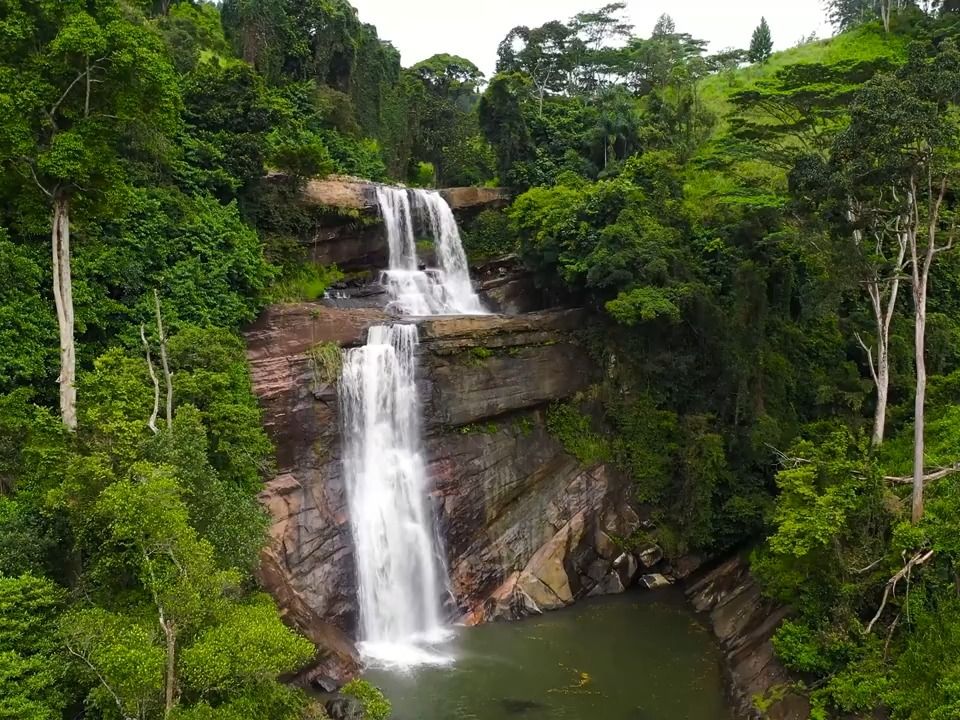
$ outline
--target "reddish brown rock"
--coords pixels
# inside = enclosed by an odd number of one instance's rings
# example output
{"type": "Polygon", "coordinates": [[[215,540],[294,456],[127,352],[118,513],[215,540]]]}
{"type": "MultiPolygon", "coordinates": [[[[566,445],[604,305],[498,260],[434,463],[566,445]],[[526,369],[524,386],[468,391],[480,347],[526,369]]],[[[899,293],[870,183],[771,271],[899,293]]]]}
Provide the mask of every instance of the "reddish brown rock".
{"type": "Polygon", "coordinates": [[[307,202],[341,209],[359,211],[375,209],[377,205],[374,183],[347,176],[338,176],[334,175],[323,179],[314,179],[309,181],[303,189],[304,198],[307,202]]]}
{"type": "Polygon", "coordinates": [[[456,188],[448,188],[439,190],[441,194],[454,211],[504,207],[509,204],[511,197],[508,189],[504,188],[474,187],[458,187],[456,188]]]}
{"type": "MultiPolygon", "coordinates": [[[[323,179],[310,180],[303,189],[304,199],[309,203],[340,209],[362,212],[377,209],[376,190],[377,184],[357,178],[333,175],[323,179]]],[[[510,192],[504,188],[470,187],[443,188],[439,192],[454,211],[483,209],[489,207],[502,207],[510,202],[510,192]]]]}
{"type": "MultiPolygon", "coordinates": [[[[468,622],[515,617],[563,606],[594,591],[612,571],[617,554],[610,537],[627,537],[636,527],[637,517],[627,502],[628,484],[604,466],[584,467],[546,431],[543,409],[551,402],[572,396],[596,380],[596,365],[577,341],[575,332],[588,322],[581,311],[555,311],[516,317],[435,318],[421,323],[418,380],[424,403],[427,453],[435,513],[444,545],[453,593],[459,610],[468,622]]],[[[342,474],[336,387],[317,388],[308,353],[320,341],[350,346],[363,342],[368,326],[388,319],[376,310],[339,310],[306,303],[270,309],[248,334],[253,383],[263,407],[266,426],[277,447],[279,474],[266,486],[261,500],[272,516],[271,544],[264,554],[260,579],[277,599],[286,618],[325,649],[327,663],[313,675],[349,669],[352,656],[343,646],[357,628],[355,572],[342,474]]],[[[619,591],[623,585],[605,582],[600,590],[619,591]]]]}
{"type": "MultiPolygon", "coordinates": [[[[387,239],[379,215],[375,183],[345,176],[331,176],[324,179],[310,180],[304,188],[302,195],[308,209],[313,208],[317,216],[311,231],[300,239],[309,247],[311,259],[315,262],[326,265],[336,264],[346,270],[386,267],[388,258],[387,239]]],[[[509,195],[503,188],[448,188],[441,192],[455,212],[475,213],[487,207],[501,207],[509,203],[509,195]]],[[[278,181],[281,176],[273,176],[272,181],[278,181]]]]}

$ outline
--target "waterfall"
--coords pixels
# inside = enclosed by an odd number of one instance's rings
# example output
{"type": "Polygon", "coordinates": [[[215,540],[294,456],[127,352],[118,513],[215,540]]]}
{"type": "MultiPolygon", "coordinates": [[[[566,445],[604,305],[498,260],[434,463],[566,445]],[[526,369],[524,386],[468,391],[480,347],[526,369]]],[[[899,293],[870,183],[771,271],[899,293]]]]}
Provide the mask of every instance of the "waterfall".
{"type": "MultiPolygon", "coordinates": [[[[412,323],[370,327],[365,346],[346,351],[339,389],[344,447],[343,466],[354,543],[359,593],[362,656],[370,663],[395,667],[446,663],[452,660],[434,647],[446,637],[442,619],[441,596],[446,587],[445,571],[427,500],[428,484],[420,426],[420,410],[416,388],[416,352],[419,341],[418,327],[412,323]]],[[[390,295],[389,310],[405,315],[481,314],[485,312],[471,284],[467,260],[453,213],[438,192],[379,187],[377,194],[388,235],[390,265],[381,278],[390,295]],[[421,270],[417,252],[415,228],[427,229],[434,241],[438,268],[421,270]]]]}
{"type": "Polygon", "coordinates": [[[443,584],[426,495],[426,481],[415,379],[415,357],[419,332],[414,324],[370,327],[366,346],[347,352],[340,382],[344,445],[343,462],[355,547],[360,606],[363,656],[376,662],[404,665],[443,661],[443,657],[422,648],[442,636],[440,601],[443,584]]]}
{"type": "Polygon", "coordinates": [[[389,269],[382,273],[382,281],[392,300],[387,308],[404,315],[420,316],[439,315],[482,314],[486,312],[472,286],[467,259],[454,215],[450,207],[437,191],[396,188],[381,186],[377,188],[377,196],[387,233],[390,259],[389,269]],[[416,243],[416,229],[423,227],[433,240],[438,267],[421,270],[416,243]]]}

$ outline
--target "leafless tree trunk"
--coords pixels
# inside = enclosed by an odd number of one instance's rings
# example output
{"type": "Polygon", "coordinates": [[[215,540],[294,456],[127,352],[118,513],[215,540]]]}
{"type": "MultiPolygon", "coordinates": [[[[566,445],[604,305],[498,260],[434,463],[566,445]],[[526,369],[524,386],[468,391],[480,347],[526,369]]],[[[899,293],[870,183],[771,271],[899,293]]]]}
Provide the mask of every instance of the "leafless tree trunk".
{"type": "MultiPolygon", "coordinates": [[[[901,229],[902,218],[898,217],[894,231],[897,243],[897,256],[888,276],[884,278],[878,270],[874,270],[866,285],[876,326],[876,358],[871,347],[857,333],[856,338],[867,354],[871,374],[877,393],[872,439],[873,447],[878,447],[883,443],[889,393],[890,367],[890,337],[892,320],[895,312],[900,283],[904,273],[907,248],[907,236],[901,229]]],[[[877,254],[882,256],[886,235],[886,229],[879,229],[874,234],[877,245],[877,254]]],[[[858,248],[863,248],[863,230],[854,230],[854,241],[858,248]]],[[[857,220],[857,213],[851,210],[850,221],[857,220]]]]}
{"type": "Polygon", "coordinates": [[[158,434],[157,421],[159,413],[160,391],[160,387],[158,378],[156,374],[152,359],[150,345],[145,332],[145,326],[141,324],[140,331],[141,339],[145,350],[146,360],[149,372],[154,388],[154,403],[152,412],[148,422],[148,426],[154,434],[158,434]]]}
{"type": "Polygon", "coordinates": [[[164,376],[166,391],[166,421],[168,432],[172,427],[173,403],[173,389],[172,374],[169,368],[167,349],[167,340],[163,326],[158,292],[154,289],[156,319],[160,345],[161,363],[164,376]]]}
{"type": "Polygon", "coordinates": [[[927,315],[927,300],[930,271],[936,254],[952,248],[954,240],[954,229],[952,229],[945,244],[938,247],[938,234],[941,210],[947,187],[947,176],[940,178],[939,187],[935,186],[932,169],[928,168],[926,182],[929,194],[925,228],[921,218],[921,201],[918,194],[918,184],[916,175],[911,176],[908,202],[912,216],[907,228],[907,237],[910,251],[915,319],[915,360],[916,374],[914,452],[912,504],[912,520],[915,524],[921,520],[924,512],[925,416],[925,397],[927,382],[925,362],[925,335],[927,315]],[[926,234],[925,247],[920,246],[921,234],[926,234]]]}
{"type": "Polygon", "coordinates": [[[175,623],[171,620],[166,620],[164,614],[162,606],[159,610],[159,618],[165,639],[166,650],[165,705],[164,718],[168,718],[174,708],[176,701],[176,642],[177,632],[175,623]]]}
{"type": "Polygon", "coordinates": [[[884,28],[886,33],[890,33],[890,24],[892,11],[892,7],[894,0],[880,0],[880,12],[884,28]]]}
{"type": "Polygon", "coordinates": [[[77,427],[76,392],[75,382],[76,372],[76,354],[74,332],[75,323],[72,290],[69,211],[70,207],[69,197],[63,192],[56,192],[53,197],[52,248],[53,292],[57,315],[60,341],[60,374],[58,380],[60,391],[60,403],[61,417],[64,424],[70,431],[75,431],[77,427]]]}

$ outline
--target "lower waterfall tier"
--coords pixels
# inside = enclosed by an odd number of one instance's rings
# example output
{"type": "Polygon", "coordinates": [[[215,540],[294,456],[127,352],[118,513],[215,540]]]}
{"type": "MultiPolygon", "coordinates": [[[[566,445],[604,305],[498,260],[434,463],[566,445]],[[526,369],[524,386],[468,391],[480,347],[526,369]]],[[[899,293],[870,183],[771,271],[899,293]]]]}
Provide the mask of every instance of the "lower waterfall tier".
{"type": "MultiPolygon", "coordinates": [[[[516,617],[566,605],[587,594],[622,590],[640,571],[637,562],[623,560],[612,538],[628,536],[640,523],[627,501],[626,483],[606,466],[582,467],[545,428],[545,410],[552,402],[573,396],[596,379],[596,365],[574,336],[587,319],[580,311],[554,311],[514,317],[492,316],[440,318],[421,321],[416,394],[422,401],[427,473],[431,481],[430,502],[445,549],[453,598],[445,613],[469,623],[516,617]]],[[[318,381],[312,350],[324,341],[351,348],[363,344],[369,326],[382,324],[386,316],[376,311],[346,311],[314,305],[271,308],[247,337],[255,388],[265,410],[265,423],[278,449],[279,471],[263,492],[263,501],[273,517],[272,546],[265,554],[260,576],[295,624],[336,635],[346,647],[358,634],[357,572],[345,484],[341,469],[342,451],[336,382],[318,381]]]]}

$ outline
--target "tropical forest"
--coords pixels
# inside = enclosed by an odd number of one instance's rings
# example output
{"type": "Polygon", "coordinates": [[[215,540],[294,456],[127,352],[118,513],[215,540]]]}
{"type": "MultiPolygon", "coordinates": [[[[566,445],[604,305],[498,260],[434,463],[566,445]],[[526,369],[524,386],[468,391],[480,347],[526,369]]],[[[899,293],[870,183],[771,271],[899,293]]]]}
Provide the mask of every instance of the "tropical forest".
{"type": "Polygon", "coordinates": [[[390,37],[345,0],[0,0],[0,720],[855,720],[960,719],[960,2],[956,0],[826,0],[820,14],[831,35],[782,38],[758,12],[745,47],[720,48],[663,14],[651,28],[634,25],[630,0],[510,30],[495,49],[496,71],[485,72],[448,37],[450,51],[405,66],[390,37]]]}

